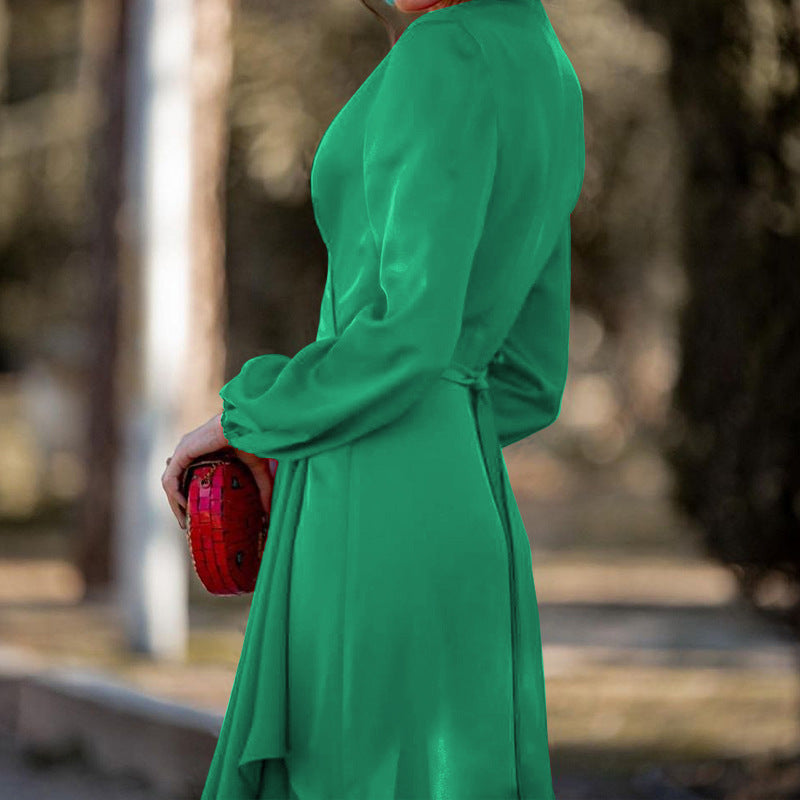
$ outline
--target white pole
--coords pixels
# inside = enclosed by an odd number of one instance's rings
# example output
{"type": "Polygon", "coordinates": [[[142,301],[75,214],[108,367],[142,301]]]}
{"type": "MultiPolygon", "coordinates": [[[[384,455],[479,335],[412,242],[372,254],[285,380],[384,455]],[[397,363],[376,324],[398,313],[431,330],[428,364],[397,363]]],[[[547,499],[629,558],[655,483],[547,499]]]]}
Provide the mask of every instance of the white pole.
{"type": "Polygon", "coordinates": [[[116,537],[120,603],[131,648],[161,657],[183,658],[188,636],[188,551],[184,534],[170,510],[159,481],[166,461],[182,434],[180,409],[186,385],[190,290],[191,249],[190,245],[192,73],[193,0],[133,0],[131,6],[126,134],[126,199],[123,230],[124,253],[123,292],[126,338],[121,348],[128,365],[121,383],[123,434],[117,502],[119,526],[116,537]]]}

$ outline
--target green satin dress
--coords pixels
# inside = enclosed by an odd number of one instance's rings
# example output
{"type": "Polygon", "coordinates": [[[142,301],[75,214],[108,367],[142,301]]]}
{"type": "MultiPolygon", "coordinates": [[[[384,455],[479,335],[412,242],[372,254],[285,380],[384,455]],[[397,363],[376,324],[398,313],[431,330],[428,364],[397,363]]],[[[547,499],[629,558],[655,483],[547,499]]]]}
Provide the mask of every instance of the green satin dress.
{"type": "Polygon", "coordinates": [[[314,215],[330,256],[316,339],[291,357],[271,353],[251,358],[221,391],[225,437],[238,449],[278,460],[270,526],[235,679],[201,800],[521,800],[553,800],[540,631],[530,544],[510,485],[501,448],[549,426],[559,414],[567,372],[570,299],[570,216],[580,194],[584,171],[583,101],[580,84],[539,0],[468,0],[418,16],[335,117],[318,146],[310,176],[314,215]]]}

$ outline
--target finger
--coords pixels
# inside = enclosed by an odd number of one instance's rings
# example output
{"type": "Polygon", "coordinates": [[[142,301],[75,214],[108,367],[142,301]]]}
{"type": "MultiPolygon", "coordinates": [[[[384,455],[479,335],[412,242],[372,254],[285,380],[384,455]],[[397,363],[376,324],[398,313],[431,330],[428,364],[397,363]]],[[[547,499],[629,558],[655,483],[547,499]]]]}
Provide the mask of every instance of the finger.
{"type": "Polygon", "coordinates": [[[161,481],[164,488],[168,495],[175,497],[176,500],[185,506],[187,500],[182,493],[182,483],[181,479],[186,467],[192,461],[189,459],[184,463],[183,459],[173,456],[162,475],[161,481]]]}
{"type": "Polygon", "coordinates": [[[259,458],[258,462],[249,465],[252,474],[256,483],[263,509],[268,512],[270,508],[273,487],[267,464],[259,458]]]}
{"type": "Polygon", "coordinates": [[[167,492],[167,499],[170,509],[181,527],[183,527],[182,523],[185,518],[184,508],[180,504],[174,496],[167,492]]]}
{"type": "Polygon", "coordinates": [[[263,473],[256,477],[256,483],[258,487],[260,499],[265,512],[269,512],[271,504],[272,492],[272,485],[267,475],[263,473]]]}
{"type": "Polygon", "coordinates": [[[170,501],[175,503],[180,507],[185,508],[187,504],[187,499],[181,489],[181,485],[177,477],[169,477],[165,478],[162,478],[162,485],[170,501]]]}
{"type": "Polygon", "coordinates": [[[179,526],[183,529],[186,529],[187,525],[185,511],[174,501],[170,499],[170,506],[177,521],[179,526]]]}
{"type": "Polygon", "coordinates": [[[172,486],[173,484],[177,486],[179,491],[181,486],[181,479],[185,471],[183,468],[175,467],[171,463],[162,474],[161,481],[163,486],[172,486]]]}
{"type": "Polygon", "coordinates": [[[270,473],[268,460],[251,454],[240,452],[237,454],[240,459],[249,469],[257,485],[261,502],[265,511],[268,511],[270,506],[272,493],[272,482],[270,473]]]}
{"type": "Polygon", "coordinates": [[[177,492],[168,492],[167,496],[169,504],[179,523],[184,522],[186,514],[187,505],[181,494],[177,492]]]}
{"type": "Polygon", "coordinates": [[[185,529],[185,521],[187,501],[180,488],[180,484],[176,476],[171,477],[165,474],[162,478],[162,486],[166,494],[171,509],[181,527],[185,529]]]}

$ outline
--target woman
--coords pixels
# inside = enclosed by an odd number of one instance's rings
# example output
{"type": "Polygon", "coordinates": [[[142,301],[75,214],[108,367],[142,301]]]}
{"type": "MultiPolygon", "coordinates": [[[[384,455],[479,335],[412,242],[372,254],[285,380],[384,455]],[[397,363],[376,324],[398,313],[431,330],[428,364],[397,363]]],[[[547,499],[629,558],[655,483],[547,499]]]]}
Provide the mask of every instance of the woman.
{"type": "Polygon", "coordinates": [[[273,798],[308,800],[554,800],[548,750],[541,640],[529,541],[509,483],[501,448],[550,425],[558,415],[567,372],[570,286],[570,219],[585,172],[581,87],[539,0],[396,0],[399,11],[417,15],[328,127],[317,149],[310,179],[315,218],[330,257],[316,340],[292,357],[272,353],[253,358],[220,390],[224,412],[181,440],[163,482],[179,522],[184,511],[177,480],[191,457],[230,443],[262,477],[268,456],[278,460],[270,529],[252,602],[236,677],[201,800],[273,798]]]}

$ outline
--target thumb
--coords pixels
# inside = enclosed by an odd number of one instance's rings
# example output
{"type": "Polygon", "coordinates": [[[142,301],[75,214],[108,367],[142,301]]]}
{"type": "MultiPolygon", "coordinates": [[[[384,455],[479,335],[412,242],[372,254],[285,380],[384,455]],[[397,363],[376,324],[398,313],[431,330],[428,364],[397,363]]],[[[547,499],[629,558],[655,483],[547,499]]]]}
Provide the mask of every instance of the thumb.
{"type": "Polygon", "coordinates": [[[264,511],[268,513],[270,509],[272,496],[272,480],[267,470],[265,469],[253,472],[254,477],[259,490],[259,494],[264,511]]]}
{"type": "Polygon", "coordinates": [[[272,477],[269,471],[267,460],[251,454],[245,453],[242,451],[237,451],[237,455],[240,459],[249,469],[257,485],[262,506],[265,512],[269,511],[271,503],[273,484],[272,477]]]}

